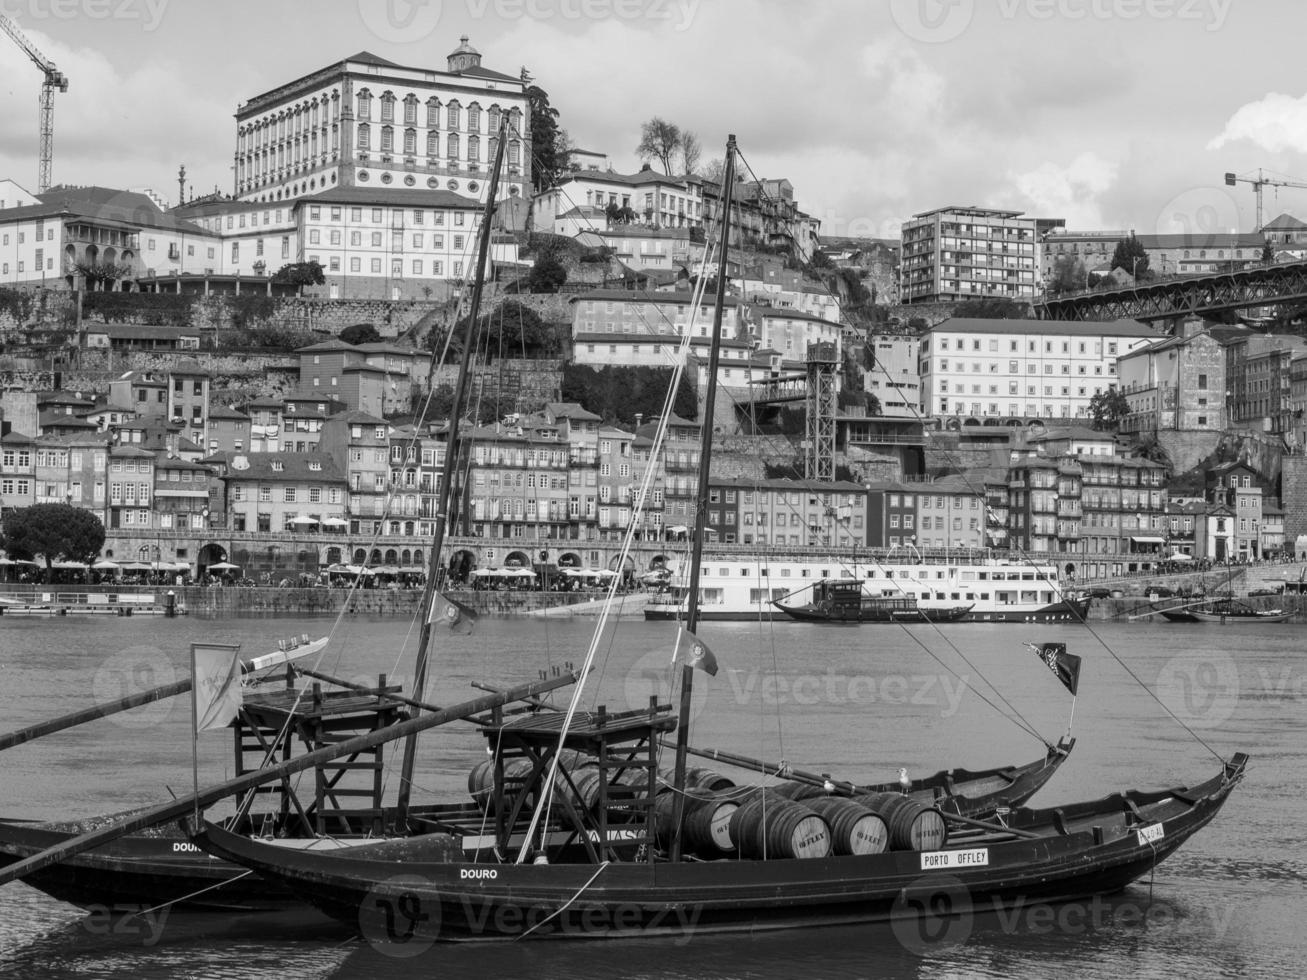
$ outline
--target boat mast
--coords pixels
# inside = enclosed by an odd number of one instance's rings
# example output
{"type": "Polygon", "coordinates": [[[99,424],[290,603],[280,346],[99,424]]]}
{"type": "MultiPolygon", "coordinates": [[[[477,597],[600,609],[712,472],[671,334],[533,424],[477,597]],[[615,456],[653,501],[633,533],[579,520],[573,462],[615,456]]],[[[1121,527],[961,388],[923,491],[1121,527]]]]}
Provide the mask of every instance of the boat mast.
{"type": "MultiPolygon", "coordinates": [[[[472,349],[482,296],[496,195],[508,136],[508,121],[506,116],[501,124],[482,218],[473,291],[463,336],[463,347],[450,415],[435,516],[433,537],[422,604],[423,617],[416,660],[413,695],[416,700],[422,701],[427,678],[431,630],[430,614],[441,571],[441,553],[447,528],[458,449],[458,428],[464,405],[472,349]]],[[[418,734],[415,730],[405,741],[397,799],[396,826],[402,829],[407,820],[416,755],[418,734]]]]}
{"type": "MultiPolygon", "coordinates": [[[[730,231],[730,213],[734,180],[736,144],[735,135],[728,136],[722,182],[722,223],[707,381],[702,419],[700,463],[697,488],[695,533],[692,547],[687,609],[684,630],[692,633],[696,629],[698,617],[700,570],[706,528],[714,418],[730,231]]],[[[694,668],[687,658],[682,664],[673,789],[675,797],[673,831],[670,853],[671,861],[680,860],[685,781],[694,668]]]]}

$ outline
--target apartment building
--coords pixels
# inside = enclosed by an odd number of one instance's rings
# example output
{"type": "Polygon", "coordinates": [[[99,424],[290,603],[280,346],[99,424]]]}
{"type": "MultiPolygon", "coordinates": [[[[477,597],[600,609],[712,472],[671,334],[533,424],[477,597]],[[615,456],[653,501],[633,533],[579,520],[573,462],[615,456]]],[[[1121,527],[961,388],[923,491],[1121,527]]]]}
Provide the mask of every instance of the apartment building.
{"type": "Polygon", "coordinates": [[[1039,235],[1040,219],[1024,217],[1023,212],[951,206],[917,214],[902,225],[902,249],[900,295],[904,304],[943,302],[984,298],[1000,298],[1032,302],[1040,292],[1039,235]]]}
{"type": "Polygon", "coordinates": [[[1248,332],[1227,340],[1225,347],[1226,390],[1228,394],[1228,424],[1233,427],[1279,435],[1290,434],[1299,420],[1295,419],[1292,392],[1293,360],[1307,353],[1307,341],[1295,336],[1280,336],[1248,332]]]}
{"type": "Polygon", "coordinates": [[[1118,384],[1129,405],[1129,415],[1121,421],[1119,432],[1133,435],[1170,431],[1196,431],[1223,432],[1225,427],[1226,355],[1223,345],[1199,321],[1184,322],[1178,335],[1155,341],[1122,354],[1118,357],[1118,384]]]}
{"type": "Polygon", "coordinates": [[[843,481],[826,482],[781,479],[765,480],[712,478],[710,482],[706,525],[717,541],[727,544],[764,544],[809,547],[856,547],[866,543],[864,519],[866,504],[866,490],[859,484],[843,481]]]}
{"type": "Polygon", "coordinates": [[[1071,322],[1024,320],[996,320],[955,317],[929,329],[921,336],[920,363],[923,406],[927,414],[1004,418],[1019,417],[1072,420],[1088,418],[1091,398],[1117,383],[1117,359],[1159,337],[1150,327],[1135,321],[1095,322],[1071,322]]]}

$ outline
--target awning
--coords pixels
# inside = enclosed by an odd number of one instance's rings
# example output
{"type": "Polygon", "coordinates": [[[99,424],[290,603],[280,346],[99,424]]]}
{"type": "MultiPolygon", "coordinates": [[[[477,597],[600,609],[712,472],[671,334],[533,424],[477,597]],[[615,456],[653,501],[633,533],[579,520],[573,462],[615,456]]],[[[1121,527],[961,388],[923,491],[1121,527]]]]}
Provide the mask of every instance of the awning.
{"type": "Polygon", "coordinates": [[[1130,539],[1136,543],[1157,544],[1164,544],[1166,539],[1162,537],[1142,536],[1132,536],[1130,539]]]}

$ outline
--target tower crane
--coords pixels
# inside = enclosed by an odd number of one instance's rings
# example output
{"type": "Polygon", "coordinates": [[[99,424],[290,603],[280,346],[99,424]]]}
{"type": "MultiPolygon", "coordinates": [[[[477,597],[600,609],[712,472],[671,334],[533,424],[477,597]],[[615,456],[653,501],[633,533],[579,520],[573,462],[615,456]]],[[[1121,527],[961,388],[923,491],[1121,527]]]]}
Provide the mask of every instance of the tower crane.
{"type": "Polygon", "coordinates": [[[1259,167],[1256,177],[1249,177],[1239,176],[1231,172],[1225,172],[1224,177],[1225,184],[1229,186],[1236,186],[1236,182],[1244,182],[1253,186],[1256,199],[1256,225],[1254,231],[1261,231],[1263,226],[1263,188],[1267,186],[1284,187],[1307,188],[1307,182],[1273,178],[1265,175],[1259,167]]]}
{"type": "Polygon", "coordinates": [[[67,76],[41,54],[9,17],[0,12],[0,30],[9,35],[44,74],[39,100],[40,112],[40,148],[38,186],[38,193],[44,193],[50,187],[53,140],[53,94],[55,90],[67,92],[69,84],[67,76]]]}

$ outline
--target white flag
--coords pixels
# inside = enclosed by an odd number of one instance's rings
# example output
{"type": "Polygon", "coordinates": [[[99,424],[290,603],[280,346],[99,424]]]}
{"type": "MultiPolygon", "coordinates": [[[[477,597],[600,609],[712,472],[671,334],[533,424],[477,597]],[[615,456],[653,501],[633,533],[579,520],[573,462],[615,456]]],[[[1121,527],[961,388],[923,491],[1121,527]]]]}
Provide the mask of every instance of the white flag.
{"type": "Polygon", "coordinates": [[[192,643],[191,647],[196,728],[196,733],[226,727],[236,718],[242,703],[239,660],[239,645],[209,644],[192,643]]]}

